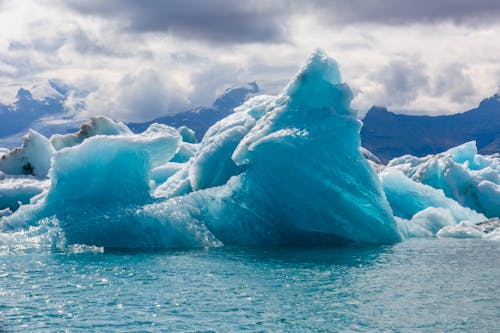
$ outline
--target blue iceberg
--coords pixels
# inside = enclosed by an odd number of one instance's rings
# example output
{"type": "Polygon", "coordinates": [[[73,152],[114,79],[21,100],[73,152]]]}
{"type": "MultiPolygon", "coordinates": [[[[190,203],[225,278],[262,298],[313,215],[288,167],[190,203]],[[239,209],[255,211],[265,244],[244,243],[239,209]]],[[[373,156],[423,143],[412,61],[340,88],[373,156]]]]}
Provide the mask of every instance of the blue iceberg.
{"type": "Polygon", "coordinates": [[[124,125],[103,117],[93,118],[76,133],[54,136],[49,140],[32,131],[19,152],[3,152],[6,160],[0,176],[12,182],[14,178],[29,179],[26,190],[15,195],[25,195],[19,208],[12,204],[0,206],[0,245],[23,242],[51,247],[85,245],[112,248],[206,247],[225,245],[306,245],[360,243],[393,243],[408,237],[442,237],[452,235],[480,235],[484,238],[497,239],[496,221],[483,230],[479,225],[497,214],[498,176],[498,157],[477,156],[471,143],[442,154],[421,159],[406,156],[392,161],[387,167],[380,164],[378,158],[359,145],[361,122],[350,105],[352,97],[349,87],[342,81],[337,63],[317,50],[278,96],[255,96],[236,109],[234,113],[214,124],[198,144],[192,130],[153,124],[143,133],[134,134],[124,125]],[[19,175],[22,165],[28,162],[34,167],[32,175],[19,175]],[[472,192],[463,192],[461,184],[467,184],[472,192]],[[44,149],[30,149],[34,144],[44,149]]]}

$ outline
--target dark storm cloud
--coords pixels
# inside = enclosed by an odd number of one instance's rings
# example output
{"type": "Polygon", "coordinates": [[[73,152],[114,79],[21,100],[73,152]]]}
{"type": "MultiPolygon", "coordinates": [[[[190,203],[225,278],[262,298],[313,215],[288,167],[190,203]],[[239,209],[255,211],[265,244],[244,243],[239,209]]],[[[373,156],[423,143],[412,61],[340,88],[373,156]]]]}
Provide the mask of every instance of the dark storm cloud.
{"type": "Polygon", "coordinates": [[[121,22],[132,32],[166,32],[184,37],[225,43],[268,42],[282,42],[288,39],[286,28],[290,17],[299,15],[312,14],[328,24],[335,26],[370,23],[390,25],[451,21],[457,24],[486,24],[500,20],[500,0],[353,0],[349,1],[339,0],[321,0],[303,1],[295,0],[249,1],[215,0],[208,1],[188,0],[146,0],[142,1],[132,0],[70,0],[64,4],[82,14],[102,16],[107,19],[115,19],[121,22]]]}
{"type": "Polygon", "coordinates": [[[362,0],[340,1],[313,0],[310,4],[319,14],[331,18],[331,24],[369,23],[389,24],[391,25],[400,24],[423,23],[445,21],[449,20],[457,24],[485,24],[500,19],[500,1],[496,0],[387,0],[362,0]]]}
{"type": "Polygon", "coordinates": [[[269,6],[252,2],[223,0],[208,1],[186,0],[175,0],[171,1],[155,0],[138,1],[134,0],[88,0],[82,1],[74,0],[67,3],[71,8],[83,14],[96,15],[111,19],[117,19],[124,23],[128,30],[134,32],[166,32],[190,38],[224,42],[273,42],[285,40],[285,29],[280,18],[284,13],[280,13],[273,10],[268,10],[269,6]]]}

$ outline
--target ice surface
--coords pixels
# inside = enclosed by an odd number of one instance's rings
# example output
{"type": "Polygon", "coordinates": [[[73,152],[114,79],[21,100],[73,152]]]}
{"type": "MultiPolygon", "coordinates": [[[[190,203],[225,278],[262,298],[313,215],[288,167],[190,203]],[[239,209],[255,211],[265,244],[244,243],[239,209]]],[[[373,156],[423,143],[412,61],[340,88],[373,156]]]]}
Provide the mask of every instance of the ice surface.
{"type": "Polygon", "coordinates": [[[500,159],[497,155],[487,156],[477,155],[476,143],[472,141],[451,149],[443,153],[420,158],[408,155],[391,160],[387,169],[395,169],[400,170],[413,180],[430,186],[437,189],[442,189],[447,197],[452,199],[464,206],[468,207],[489,217],[495,217],[500,216],[500,159]]]}
{"type": "Polygon", "coordinates": [[[54,151],[53,147],[46,138],[35,131],[31,130],[23,137],[23,142],[22,146],[2,155],[0,158],[0,171],[6,174],[15,175],[33,175],[40,178],[45,178],[47,175],[51,165],[51,157],[54,151]]]}
{"type": "Polygon", "coordinates": [[[17,210],[20,204],[25,204],[29,203],[31,198],[41,193],[48,188],[49,182],[48,180],[42,180],[32,177],[10,177],[3,179],[0,178],[0,211],[7,208],[13,211],[17,210]]]}
{"type": "Polygon", "coordinates": [[[443,191],[414,181],[407,177],[404,173],[397,169],[387,168],[380,173],[380,177],[384,190],[392,208],[394,215],[406,219],[410,219],[417,213],[429,207],[443,208],[449,211],[453,217],[456,223],[466,220],[477,222],[486,220],[485,216],[461,205],[452,199],[446,197],[443,191]]]}
{"type": "Polygon", "coordinates": [[[437,236],[440,237],[464,238],[483,238],[485,235],[475,223],[468,221],[463,221],[456,225],[443,227],[442,229],[438,231],[437,236]]]}
{"type": "Polygon", "coordinates": [[[185,126],[182,126],[177,129],[182,138],[182,141],[187,143],[191,143],[193,144],[198,142],[196,138],[195,132],[189,128],[185,126]]]}
{"type": "Polygon", "coordinates": [[[151,174],[150,175],[151,179],[155,184],[153,185],[161,184],[165,183],[169,178],[179,171],[184,168],[184,163],[170,162],[169,162],[165,164],[157,167],[151,170],[151,174]]]}
{"type": "Polygon", "coordinates": [[[82,124],[78,132],[64,135],[58,134],[53,135],[50,139],[50,141],[56,150],[59,150],[66,147],[71,147],[79,144],[87,138],[97,135],[121,135],[132,134],[129,128],[124,124],[120,122],[115,122],[107,117],[103,116],[97,116],[91,118],[89,122],[82,124]]]}

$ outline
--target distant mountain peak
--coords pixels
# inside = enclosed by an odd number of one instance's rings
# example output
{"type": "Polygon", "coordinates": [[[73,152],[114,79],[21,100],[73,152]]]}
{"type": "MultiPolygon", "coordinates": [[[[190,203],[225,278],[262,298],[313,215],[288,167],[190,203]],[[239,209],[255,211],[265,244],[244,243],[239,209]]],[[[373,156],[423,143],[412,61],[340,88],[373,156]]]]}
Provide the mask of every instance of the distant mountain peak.
{"type": "Polygon", "coordinates": [[[34,99],[33,98],[32,93],[28,90],[20,87],[16,95],[16,102],[28,100],[30,101],[34,99]]]}
{"type": "Polygon", "coordinates": [[[242,104],[250,95],[258,93],[260,89],[255,81],[251,81],[245,85],[233,87],[226,90],[222,95],[217,98],[213,104],[213,107],[219,109],[232,109],[242,104]]]}

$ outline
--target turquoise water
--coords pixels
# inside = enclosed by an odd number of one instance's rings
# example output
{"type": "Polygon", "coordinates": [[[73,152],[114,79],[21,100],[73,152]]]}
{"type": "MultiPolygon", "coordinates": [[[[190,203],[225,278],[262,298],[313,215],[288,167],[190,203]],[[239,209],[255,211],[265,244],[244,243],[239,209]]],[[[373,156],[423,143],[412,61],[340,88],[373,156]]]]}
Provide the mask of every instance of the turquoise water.
{"type": "Polygon", "coordinates": [[[218,248],[202,250],[174,250],[154,252],[133,252],[73,253],[0,250],[0,331],[83,331],[166,331],[170,332],[201,331],[231,332],[248,331],[381,332],[500,332],[500,243],[480,240],[425,239],[407,241],[390,246],[304,249],[300,248],[218,248]]]}

